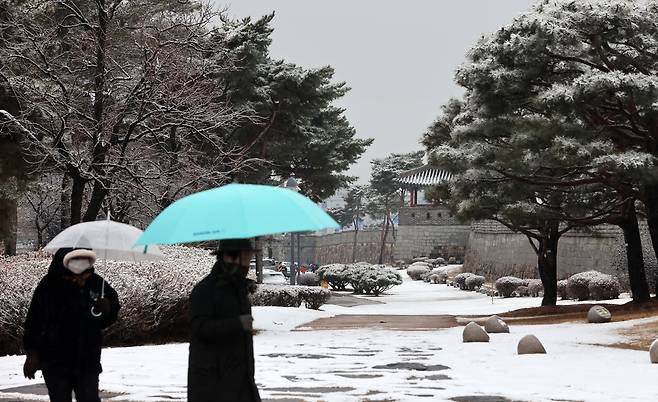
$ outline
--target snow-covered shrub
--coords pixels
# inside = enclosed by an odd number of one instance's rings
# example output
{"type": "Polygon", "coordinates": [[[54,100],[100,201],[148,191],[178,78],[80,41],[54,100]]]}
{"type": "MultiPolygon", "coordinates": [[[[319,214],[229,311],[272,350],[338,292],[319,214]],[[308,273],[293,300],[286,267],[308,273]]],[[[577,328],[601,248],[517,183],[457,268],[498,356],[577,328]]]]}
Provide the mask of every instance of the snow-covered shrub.
{"type": "Polygon", "coordinates": [[[330,290],[315,286],[272,285],[262,284],[257,289],[250,297],[253,306],[259,306],[299,307],[303,302],[307,308],[317,309],[328,301],[331,296],[330,290]]]}
{"type": "Polygon", "coordinates": [[[507,277],[502,277],[495,281],[495,285],[496,289],[502,297],[511,297],[518,287],[523,285],[523,280],[519,278],[511,276],[505,276],[507,277]]]}
{"type": "MultiPolygon", "coordinates": [[[[175,340],[187,339],[189,295],[194,285],[210,272],[216,260],[207,250],[182,247],[162,247],[165,257],[162,261],[137,263],[97,261],[95,269],[118,293],[122,307],[120,311],[118,321],[107,330],[105,339],[108,345],[119,345],[157,342],[162,339],[175,340]]],[[[0,353],[19,353],[22,334],[22,327],[30,300],[37,284],[46,273],[52,257],[46,254],[31,253],[15,257],[0,259],[0,299],[7,303],[5,308],[0,308],[0,353]]]]}
{"type": "Polygon", "coordinates": [[[298,286],[298,290],[301,300],[303,301],[306,308],[317,310],[329,300],[331,296],[331,292],[327,289],[319,287],[312,287],[314,286],[306,287],[298,286]]]}
{"type": "Polygon", "coordinates": [[[454,279],[454,281],[457,287],[458,287],[462,290],[467,290],[466,280],[471,276],[475,275],[471,273],[461,273],[457,275],[456,275],[454,279]]]}
{"type": "Polygon", "coordinates": [[[302,274],[298,275],[297,279],[297,283],[300,285],[305,286],[318,286],[320,282],[319,276],[316,274],[311,272],[307,272],[302,274]]]}
{"type": "Polygon", "coordinates": [[[469,290],[474,291],[480,288],[481,288],[485,281],[485,277],[477,275],[473,275],[466,278],[465,283],[466,289],[469,290]]]}
{"type": "Polygon", "coordinates": [[[527,285],[529,293],[531,297],[539,297],[543,294],[544,290],[543,284],[542,283],[540,279],[529,279],[527,285]]]}
{"type": "Polygon", "coordinates": [[[402,284],[402,276],[395,270],[383,266],[366,264],[355,264],[351,266],[348,274],[350,283],[353,288],[355,293],[360,293],[371,294],[377,296],[395,286],[402,284]]]}
{"type": "Polygon", "coordinates": [[[448,262],[448,264],[455,264],[457,263],[457,259],[454,257],[449,257],[448,262]]]}
{"type": "Polygon", "coordinates": [[[411,279],[416,280],[421,280],[421,275],[428,273],[431,269],[426,265],[413,265],[413,264],[407,268],[407,273],[411,279]]]}
{"type": "Polygon", "coordinates": [[[438,257],[440,258],[435,259],[435,264],[440,266],[442,265],[446,265],[446,262],[444,258],[438,257]]]}
{"type": "Polygon", "coordinates": [[[432,276],[431,274],[430,279],[431,283],[438,284],[446,284],[448,277],[447,273],[443,271],[433,271],[432,276]]]}
{"type": "Polygon", "coordinates": [[[0,256],[0,299],[2,303],[0,310],[0,356],[7,354],[19,354],[22,350],[23,325],[28,310],[31,297],[38,283],[47,271],[49,262],[45,257],[34,252],[13,257],[4,258],[0,256]]]}
{"type": "Polygon", "coordinates": [[[587,300],[590,298],[589,287],[590,281],[595,278],[603,275],[605,275],[597,271],[592,270],[576,274],[571,276],[567,281],[567,293],[570,299],[579,300],[587,300]]]}
{"type": "Polygon", "coordinates": [[[433,275],[432,271],[428,271],[422,274],[421,273],[420,280],[421,280],[428,283],[430,282],[430,278],[432,274],[433,275]]]}
{"type": "Polygon", "coordinates": [[[568,281],[566,280],[561,280],[557,282],[557,292],[559,296],[562,300],[567,300],[568,298],[567,285],[568,281]]]}
{"type": "Polygon", "coordinates": [[[530,295],[529,289],[527,286],[523,285],[522,285],[518,287],[517,288],[515,291],[516,294],[521,297],[529,297],[530,295]]]}
{"type": "Polygon", "coordinates": [[[350,268],[344,264],[330,264],[319,267],[316,273],[320,276],[321,280],[326,280],[333,291],[334,290],[345,290],[349,282],[348,273],[350,268]]]}
{"type": "Polygon", "coordinates": [[[259,285],[257,291],[250,295],[250,299],[253,306],[267,306],[290,307],[298,307],[301,305],[302,301],[300,294],[301,287],[289,285],[259,285]]]}
{"type": "Polygon", "coordinates": [[[595,300],[602,300],[615,299],[619,298],[620,290],[621,287],[618,279],[611,275],[602,274],[592,277],[588,286],[590,297],[595,300]]]}

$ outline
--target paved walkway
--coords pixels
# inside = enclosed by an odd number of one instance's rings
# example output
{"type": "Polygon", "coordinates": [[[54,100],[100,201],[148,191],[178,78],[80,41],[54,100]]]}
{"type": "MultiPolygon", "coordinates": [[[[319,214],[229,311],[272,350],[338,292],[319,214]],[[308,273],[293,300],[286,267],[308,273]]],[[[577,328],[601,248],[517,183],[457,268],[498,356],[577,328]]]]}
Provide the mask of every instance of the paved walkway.
{"type": "Polygon", "coordinates": [[[318,319],[309,323],[303,324],[299,329],[310,330],[341,330],[371,328],[375,329],[420,331],[451,328],[459,325],[455,317],[450,315],[340,315],[336,316],[318,319]]]}

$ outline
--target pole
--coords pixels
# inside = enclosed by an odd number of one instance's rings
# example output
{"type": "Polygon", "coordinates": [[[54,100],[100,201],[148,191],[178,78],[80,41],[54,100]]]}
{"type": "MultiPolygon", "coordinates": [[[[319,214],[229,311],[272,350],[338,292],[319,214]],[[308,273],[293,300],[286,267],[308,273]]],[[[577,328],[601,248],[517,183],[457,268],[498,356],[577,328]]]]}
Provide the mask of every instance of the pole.
{"type": "Polygon", "coordinates": [[[298,265],[298,269],[297,271],[298,273],[301,268],[302,261],[302,257],[301,248],[302,250],[301,243],[301,234],[297,234],[297,253],[298,265]]]}
{"type": "Polygon", "coordinates": [[[290,285],[295,285],[296,283],[295,273],[294,262],[294,249],[295,251],[294,242],[294,233],[290,232],[290,264],[289,273],[290,281],[290,285]]]}
{"type": "Polygon", "coordinates": [[[257,283],[262,285],[263,281],[263,258],[262,245],[262,241],[260,237],[255,237],[255,245],[257,250],[256,253],[256,269],[257,283]]]}
{"type": "Polygon", "coordinates": [[[359,194],[357,204],[356,216],[354,220],[354,237],[353,242],[352,259],[352,263],[355,263],[356,261],[357,246],[359,226],[360,214],[361,198],[361,194],[359,194]]]}

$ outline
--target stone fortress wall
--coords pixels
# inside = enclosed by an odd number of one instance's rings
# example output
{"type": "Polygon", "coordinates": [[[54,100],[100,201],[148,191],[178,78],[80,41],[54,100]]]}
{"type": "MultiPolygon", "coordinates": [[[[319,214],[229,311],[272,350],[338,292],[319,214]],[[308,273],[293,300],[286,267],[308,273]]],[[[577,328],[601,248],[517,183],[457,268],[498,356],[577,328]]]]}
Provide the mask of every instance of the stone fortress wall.
{"type": "MultiPolygon", "coordinates": [[[[507,275],[523,277],[539,277],[536,268],[537,257],[526,236],[522,234],[514,233],[501,224],[493,221],[481,221],[473,224],[470,231],[468,248],[465,259],[464,270],[495,278],[507,275]]],[[[562,279],[579,272],[594,270],[618,276],[625,284],[627,280],[626,272],[627,268],[622,231],[617,227],[609,225],[601,225],[596,227],[568,232],[560,240],[558,250],[558,278],[562,279]]],[[[645,263],[648,280],[653,283],[658,267],[651,243],[646,222],[640,222],[645,263]]]]}

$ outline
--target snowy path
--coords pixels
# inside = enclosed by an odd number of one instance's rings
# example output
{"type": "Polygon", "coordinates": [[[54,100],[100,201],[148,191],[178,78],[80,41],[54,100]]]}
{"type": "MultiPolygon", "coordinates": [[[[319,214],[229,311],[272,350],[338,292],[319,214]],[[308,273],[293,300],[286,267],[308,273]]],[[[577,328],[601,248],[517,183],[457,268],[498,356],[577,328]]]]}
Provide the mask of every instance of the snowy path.
{"type": "MultiPolygon", "coordinates": [[[[255,324],[261,331],[255,338],[257,378],[263,398],[271,400],[342,401],[378,400],[423,401],[439,401],[479,395],[495,395],[521,401],[652,401],[658,399],[658,365],[649,364],[648,353],[593,346],[620,341],[617,330],[641,323],[642,320],[598,325],[568,324],[545,326],[511,326],[511,334],[493,335],[490,344],[462,344],[461,327],[428,331],[392,331],[373,329],[310,331],[290,330],[318,318],[342,314],[489,314],[538,305],[539,299],[495,299],[493,306],[490,299],[472,292],[463,292],[443,286],[408,281],[387,295],[377,299],[386,303],[351,307],[328,305],[321,311],[267,307],[254,308],[255,324]],[[529,333],[537,334],[548,351],[548,355],[516,356],[516,345],[520,337],[529,333]],[[385,365],[411,363],[393,368],[385,365]]],[[[117,398],[139,401],[185,400],[187,344],[107,349],[102,352],[105,370],[101,377],[101,388],[124,395],[117,398]]],[[[0,357],[0,389],[29,384],[20,373],[23,357],[0,357]]],[[[657,317],[643,321],[657,321],[657,317]]]]}

